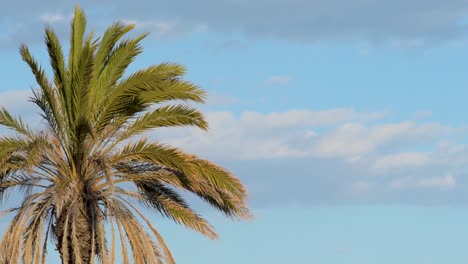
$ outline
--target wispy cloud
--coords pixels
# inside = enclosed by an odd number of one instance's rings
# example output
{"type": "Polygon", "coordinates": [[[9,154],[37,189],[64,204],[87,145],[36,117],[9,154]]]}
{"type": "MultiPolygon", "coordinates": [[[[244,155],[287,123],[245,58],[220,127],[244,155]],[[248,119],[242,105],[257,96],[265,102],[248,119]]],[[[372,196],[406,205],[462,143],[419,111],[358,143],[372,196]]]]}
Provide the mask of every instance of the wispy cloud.
{"type": "Polygon", "coordinates": [[[358,180],[360,181],[353,182],[351,185],[351,190],[356,193],[367,193],[373,191],[375,187],[373,183],[365,180],[358,180]]]}
{"type": "Polygon", "coordinates": [[[269,85],[282,85],[287,84],[291,82],[293,78],[291,76],[283,75],[279,75],[277,76],[273,76],[266,80],[265,82],[269,85]]]}
{"type": "Polygon", "coordinates": [[[424,178],[400,178],[396,179],[391,182],[391,187],[395,189],[416,188],[434,188],[447,191],[454,188],[456,185],[456,179],[451,173],[447,173],[443,176],[424,178]]]}
{"type": "Polygon", "coordinates": [[[378,170],[386,170],[395,168],[410,167],[416,167],[423,166],[430,162],[430,158],[427,153],[409,152],[405,153],[400,153],[388,155],[385,155],[376,159],[374,167],[378,170]]]}
{"type": "Polygon", "coordinates": [[[62,23],[71,21],[73,14],[52,13],[48,13],[40,16],[41,21],[45,23],[49,23],[51,24],[58,23],[62,23]]]}
{"type": "Polygon", "coordinates": [[[161,20],[145,20],[127,19],[123,19],[122,22],[129,24],[134,24],[136,28],[140,29],[144,31],[152,32],[160,37],[168,37],[173,36],[177,34],[182,31],[180,23],[174,20],[169,20],[165,21],[161,20]]]}
{"type": "Polygon", "coordinates": [[[224,106],[236,104],[238,101],[239,103],[239,98],[232,96],[224,94],[218,93],[211,93],[208,95],[208,99],[207,101],[208,105],[212,106],[217,105],[222,105],[224,106]]]}
{"type": "Polygon", "coordinates": [[[412,115],[412,119],[419,120],[427,119],[427,118],[431,117],[433,113],[431,113],[433,112],[429,110],[425,110],[423,111],[419,111],[415,113],[412,115]]]}
{"type": "Polygon", "coordinates": [[[452,174],[449,173],[444,176],[435,178],[432,178],[422,179],[417,182],[417,185],[423,187],[437,187],[443,189],[450,189],[456,186],[456,180],[452,174]]]}
{"type": "MultiPolygon", "coordinates": [[[[411,197],[411,192],[422,191],[421,197],[427,197],[432,191],[443,190],[450,194],[452,190],[457,190],[458,180],[465,173],[463,168],[468,167],[468,148],[462,141],[449,144],[443,142],[458,133],[459,128],[433,122],[416,122],[412,121],[386,122],[388,112],[357,112],[351,109],[329,109],[320,111],[302,110],[295,110],[273,113],[246,112],[239,114],[228,112],[209,112],[208,117],[211,128],[208,132],[189,129],[176,131],[160,130],[157,135],[158,140],[180,147],[190,152],[229,163],[241,163],[250,168],[252,164],[259,163],[271,168],[257,171],[264,177],[273,177],[270,188],[276,190],[282,184],[275,178],[281,175],[288,175],[290,181],[310,185],[329,185],[329,199],[338,199],[345,196],[352,200],[369,199],[389,201],[395,200],[402,192],[411,197]],[[273,164],[283,164],[283,168],[273,164]],[[328,164],[325,169],[322,164],[328,164]]],[[[310,191],[298,192],[297,196],[306,195],[310,191]]],[[[421,201],[422,198],[410,198],[414,201],[421,201]]],[[[249,171],[241,171],[245,174],[250,175],[249,171]]]]}
{"type": "MultiPolygon", "coordinates": [[[[369,126],[357,123],[351,123],[343,124],[320,139],[317,145],[317,153],[324,156],[333,157],[339,156],[344,157],[350,157],[358,155],[364,155],[376,152],[384,147],[409,142],[416,144],[422,140],[434,138],[448,131],[450,128],[437,123],[418,124],[406,121],[407,122],[392,123],[369,126]]],[[[391,163],[392,159],[387,161],[383,161],[383,165],[391,163]]]]}

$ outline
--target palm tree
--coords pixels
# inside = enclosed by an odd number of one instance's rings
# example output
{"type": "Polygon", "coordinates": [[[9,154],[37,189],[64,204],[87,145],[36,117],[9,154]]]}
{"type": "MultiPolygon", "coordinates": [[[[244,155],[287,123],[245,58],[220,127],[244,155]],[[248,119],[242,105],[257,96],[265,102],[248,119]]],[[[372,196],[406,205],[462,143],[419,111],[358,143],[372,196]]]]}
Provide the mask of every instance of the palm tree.
{"type": "Polygon", "coordinates": [[[149,208],[174,221],[213,239],[218,235],[207,221],[191,209],[180,193],[186,191],[194,194],[232,219],[248,218],[250,214],[246,204],[246,190],[239,180],[229,172],[219,166],[178,149],[141,136],[143,132],[162,127],[194,126],[206,131],[207,123],[201,112],[183,102],[204,103],[205,92],[194,84],[182,79],[185,69],[178,64],[163,63],[125,75],[126,68],[142,51],[140,44],[147,34],[125,40],[121,38],[134,27],[117,22],[108,27],[101,38],[95,39],[92,33],[85,37],[86,20],[83,11],[77,6],[72,23],[70,47],[67,64],[57,36],[49,26],[45,30],[45,41],[53,73],[53,81],[49,79],[25,45],[20,48],[21,57],[29,66],[38,84],[30,100],[40,108],[44,124],[42,129],[33,129],[2,107],[0,114],[0,124],[14,130],[15,136],[0,136],[0,199],[5,200],[4,192],[17,189],[25,193],[20,206],[3,211],[14,216],[0,243],[0,263],[46,263],[47,244],[54,241],[63,263],[115,263],[116,247],[121,248],[121,263],[174,263],[173,257],[158,231],[141,209],[149,208]]]}

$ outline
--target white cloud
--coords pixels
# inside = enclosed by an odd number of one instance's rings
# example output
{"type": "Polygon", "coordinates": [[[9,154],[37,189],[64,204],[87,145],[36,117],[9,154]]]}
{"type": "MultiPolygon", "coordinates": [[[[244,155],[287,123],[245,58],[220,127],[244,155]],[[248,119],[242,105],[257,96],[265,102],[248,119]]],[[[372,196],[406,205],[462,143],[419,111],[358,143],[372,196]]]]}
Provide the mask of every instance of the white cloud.
{"type": "Polygon", "coordinates": [[[423,110],[425,111],[420,111],[415,113],[412,115],[412,119],[419,120],[426,119],[432,116],[432,111],[428,110],[423,110]]]}
{"type": "Polygon", "coordinates": [[[237,160],[250,159],[262,159],[296,157],[302,157],[322,155],[317,149],[317,143],[329,134],[328,130],[343,122],[354,120],[365,123],[385,115],[381,113],[365,113],[357,112],[351,109],[332,109],[323,111],[295,110],[265,114],[257,112],[244,112],[237,116],[229,112],[212,112],[207,114],[210,126],[210,131],[206,133],[193,129],[183,129],[176,133],[172,130],[158,134],[160,138],[176,145],[187,148],[191,151],[224,158],[237,160]],[[319,132],[314,128],[326,129],[326,133],[319,132]]]}
{"type": "Polygon", "coordinates": [[[421,125],[411,122],[401,122],[390,124],[381,124],[372,126],[368,126],[357,123],[350,123],[344,124],[328,134],[322,137],[318,143],[316,151],[317,155],[328,157],[335,157],[339,156],[346,157],[373,153],[382,147],[398,143],[398,141],[410,140],[417,141],[427,138],[431,138],[446,132],[448,128],[440,124],[435,123],[421,124],[421,125]]]}
{"type": "Polygon", "coordinates": [[[468,146],[454,142],[442,142],[438,144],[436,151],[434,151],[433,158],[438,164],[443,165],[462,166],[468,163],[468,146]]]}
{"type": "Polygon", "coordinates": [[[147,19],[149,20],[133,19],[123,19],[122,22],[129,24],[134,24],[137,29],[144,31],[153,33],[157,36],[165,38],[169,37],[173,37],[179,35],[183,33],[200,31],[204,31],[207,29],[201,24],[197,25],[199,26],[192,25],[189,27],[186,25],[181,23],[177,19],[159,20],[147,19]]]}
{"type": "MultiPolygon", "coordinates": [[[[341,109],[330,109],[321,111],[295,110],[273,113],[246,112],[236,115],[230,112],[209,112],[208,117],[211,128],[207,133],[196,129],[160,130],[157,134],[160,141],[180,147],[189,152],[196,153],[204,157],[233,162],[257,162],[274,163],[283,160],[304,160],[303,166],[328,162],[340,168],[347,168],[339,173],[338,179],[345,181],[347,185],[343,190],[350,190],[355,196],[364,197],[382,192],[410,192],[414,190],[442,190],[447,191],[457,189],[457,180],[454,175],[465,175],[468,162],[468,147],[459,142],[445,143],[446,138],[451,138],[458,129],[438,123],[420,123],[409,121],[390,123],[385,122],[384,114],[364,113],[341,109]]],[[[334,173],[332,165],[327,171],[321,171],[322,178],[334,173]]]]}
{"type": "Polygon", "coordinates": [[[379,157],[375,160],[374,168],[378,170],[385,170],[404,167],[418,167],[423,166],[430,162],[430,158],[427,153],[409,152],[404,152],[406,153],[401,153],[386,155],[379,157]]]}
{"type": "Polygon", "coordinates": [[[57,23],[62,23],[71,21],[73,15],[71,14],[66,15],[61,13],[48,13],[40,16],[41,21],[45,22],[46,23],[52,23],[50,24],[57,23]]]}
{"type": "Polygon", "coordinates": [[[289,127],[297,128],[315,126],[330,126],[339,124],[343,122],[352,121],[366,122],[369,121],[377,120],[388,114],[385,112],[366,112],[368,113],[356,112],[355,110],[347,108],[335,108],[337,109],[332,109],[316,111],[306,110],[291,110],[283,112],[276,112],[265,114],[251,111],[243,112],[240,118],[240,123],[247,126],[260,127],[265,129],[276,128],[291,128],[289,127]]]}
{"type": "Polygon", "coordinates": [[[366,193],[370,192],[374,190],[374,184],[368,181],[360,180],[362,181],[357,181],[352,183],[351,186],[351,190],[356,193],[366,193]]]}
{"type": "Polygon", "coordinates": [[[287,84],[291,82],[292,81],[292,77],[290,76],[285,76],[279,75],[277,76],[273,76],[267,80],[266,81],[267,84],[272,85],[278,85],[287,84]]]}
{"type": "MultiPolygon", "coordinates": [[[[9,91],[0,92],[0,107],[5,107],[12,115],[17,116],[21,116],[22,119],[32,127],[37,127],[40,123],[40,118],[38,118],[38,109],[29,99],[32,95],[32,90],[13,90],[9,91]]],[[[5,131],[5,129],[0,127],[0,131],[5,131]]]]}
{"type": "Polygon", "coordinates": [[[176,133],[169,130],[161,130],[158,134],[161,141],[184,148],[191,152],[198,153],[204,156],[221,158],[227,160],[253,160],[290,157],[302,157],[308,155],[305,151],[294,147],[290,145],[287,138],[280,138],[273,135],[264,134],[263,139],[260,130],[256,130],[250,131],[248,127],[241,127],[228,120],[234,120],[231,114],[222,112],[209,115],[210,125],[210,131],[206,132],[190,129],[176,133]]]}
{"type": "Polygon", "coordinates": [[[230,112],[212,112],[208,113],[210,128],[209,132],[205,132],[194,129],[181,129],[176,132],[163,130],[158,133],[158,138],[169,143],[185,148],[191,152],[200,153],[205,156],[212,156],[229,160],[257,160],[277,158],[323,158],[338,159],[348,163],[367,167],[371,171],[382,173],[400,168],[415,167],[423,167],[429,164],[442,164],[447,155],[437,145],[438,141],[453,128],[436,123],[424,123],[420,124],[412,122],[388,123],[381,123],[387,113],[367,113],[357,112],[351,109],[330,109],[320,111],[298,110],[270,113],[246,112],[236,115],[230,112]],[[421,144],[433,149],[425,153],[406,150],[413,148],[417,149],[421,144]]]}
{"type": "Polygon", "coordinates": [[[0,92],[0,105],[9,108],[16,108],[21,109],[28,104],[28,99],[32,94],[31,90],[12,90],[10,91],[6,91],[0,92]]]}
{"type": "Polygon", "coordinates": [[[431,177],[427,177],[421,176],[412,178],[408,177],[399,178],[392,180],[390,184],[391,188],[402,190],[400,189],[428,188],[434,188],[446,191],[455,188],[456,184],[456,179],[451,173],[447,173],[443,176],[431,177]]]}
{"type": "Polygon", "coordinates": [[[396,178],[398,179],[393,179],[390,183],[390,187],[394,189],[402,189],[408,187],[410,184],[410,180],[407,178],[396,178]]]}
{"type": "Polygon", "coordinates": [[[417,183],[418,186],[431,188],[432,187],[437,187],[443,189],[449,189],[454,188],[456,184],[456,180],[452,174],[449,173],[442,177],[438,177],[423,179],[419,180],[417,183]]]}
{"type": "Polygon", "coordinates": [[[238,98],[231,96],[223,94],[217,93],[211,93],[208,95],[207,104],[212,106],[215,105],[222,105],[226,106],[227,105],[231,105],[236,104],[239,100],[238,98]]]}
{"type": "Polygon", "coordinates": [[[177,27],[177,22],[161,21],[144,21],[140,20],[124,19],[123,22],[129,24],[133,24],[138,28],[142,28],[140,29],[155,31],[157,34],[162,35],[170,35],[177,27]]]}
{"type": "Polygon", "coordinates": [[[313,138],[318,136],[320,135],[316,132],[312,130],[307,130],[305,133],[305,137],[308,138],[313,138]]]}

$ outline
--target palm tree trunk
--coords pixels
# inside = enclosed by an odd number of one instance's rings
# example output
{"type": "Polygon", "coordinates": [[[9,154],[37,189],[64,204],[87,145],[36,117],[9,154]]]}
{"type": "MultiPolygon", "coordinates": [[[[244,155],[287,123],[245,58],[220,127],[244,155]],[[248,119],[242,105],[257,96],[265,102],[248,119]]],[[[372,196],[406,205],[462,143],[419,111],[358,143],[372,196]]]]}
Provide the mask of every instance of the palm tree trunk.
{"type": "Polygon", "coordinates": [[[77,264],[75,263],[89,264],[91,260],[92,242],[92,233],[91,226],[87,212],[86,204],[82,203],[79,209],[68,220],[68,227],[65,234],[66,217],[67,213],[62,213],[60,217],[57,220],[56,227],[54,231],[57,238],[57,248],[60,254],[62,260],[62,264],[77,264]],[[71,236],[72,230],[72,218],[75,222],[76,239],[74,241],[71,236]],[[66,240],[66,247],[63,249],[64,235],[66,240]],[[77,258],[80,258],[80,262],[77,258]]]}

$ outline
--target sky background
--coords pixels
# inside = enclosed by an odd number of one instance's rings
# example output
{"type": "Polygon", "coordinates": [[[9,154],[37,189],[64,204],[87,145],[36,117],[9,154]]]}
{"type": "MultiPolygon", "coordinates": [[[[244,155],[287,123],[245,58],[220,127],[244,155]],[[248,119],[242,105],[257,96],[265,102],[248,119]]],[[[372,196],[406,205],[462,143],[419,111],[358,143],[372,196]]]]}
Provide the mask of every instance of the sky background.
{"type": "MultiPolygon", "coordinates": [[[[20,58],[17,47],[26,42],[42,64],[47,65],[46,49],[42,43],[44,24],[52,25],[65,43],[69,35],[68,27],[76,3],[87,11],[89,25],[99,35],[107,25],[116,20],[136,24],[136,32],[151,32],[150,36],[143,42],[144,52],[132,66],[132,70],[167,61],[179,62],[188,68],[187,78],[205,88],[209,94],[208,104],[201,107],[208,117],[211,129],[207,132],[189,129],[161,130],[153,132],[156,138],[217,162],[237,174],[248,188],[255,219],[247,222],[232,222],[204,207],[200,208],[220,233],[221,240],[211,241],[175,225],[154,214],[151,218],[162,231],[180,264],[289,263],[360,264],[467,263],[468,256],[468,0],[351,0],[300,0],[98,1],[29,1],[17,0],[2,4],[0,11],[0,104],[35,124],[39,122],[37,111],[27,101],[31,88],[35,87],[34,79],[20,58]]],[[[0,219],[0,233],[8,221],[0,219]]],[[[59,263],[53,253],[49,263],[59,263]]]]}

